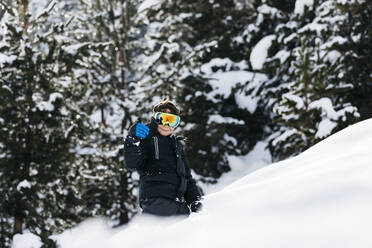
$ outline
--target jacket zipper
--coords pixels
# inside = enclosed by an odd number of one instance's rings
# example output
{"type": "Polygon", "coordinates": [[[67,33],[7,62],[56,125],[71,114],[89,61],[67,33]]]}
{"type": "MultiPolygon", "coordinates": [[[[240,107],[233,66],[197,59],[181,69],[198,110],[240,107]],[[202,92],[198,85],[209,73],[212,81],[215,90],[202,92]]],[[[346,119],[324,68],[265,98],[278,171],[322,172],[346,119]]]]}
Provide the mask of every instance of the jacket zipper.
{"type": "Polygon", "coordinates": [[[153,136],[153,139],[155,151],[155,159],[159,159],[159,149],[158,138],[157,136],[153,136]]]}

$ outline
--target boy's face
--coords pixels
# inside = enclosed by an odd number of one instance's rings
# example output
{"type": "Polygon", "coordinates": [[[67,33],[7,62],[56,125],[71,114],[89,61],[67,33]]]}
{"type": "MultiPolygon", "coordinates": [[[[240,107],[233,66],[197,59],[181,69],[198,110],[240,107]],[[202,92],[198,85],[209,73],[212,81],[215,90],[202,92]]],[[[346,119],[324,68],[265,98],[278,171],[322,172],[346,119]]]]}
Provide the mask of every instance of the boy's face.
{"type": "MultiPolygon", "coordinates": [[[[158,124],[157,129],[158,132],[163,136],[168,136],[172,134],[175,128],[173,128],[168,125],[166,125],[158,124]]],[[[168,109],[164,109],[165,110],[161,110],[163,111],[161,112],[170,113],[172,112],[168,109]]]]}

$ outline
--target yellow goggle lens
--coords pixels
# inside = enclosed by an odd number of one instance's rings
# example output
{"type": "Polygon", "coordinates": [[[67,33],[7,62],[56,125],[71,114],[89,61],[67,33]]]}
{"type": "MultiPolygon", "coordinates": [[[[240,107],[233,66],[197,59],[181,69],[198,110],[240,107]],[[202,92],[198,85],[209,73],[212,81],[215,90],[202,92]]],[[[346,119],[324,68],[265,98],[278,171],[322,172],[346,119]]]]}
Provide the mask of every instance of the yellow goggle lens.
{"type": "Polygon", "coordinates": [[[171,114],[162,112],[156,112],[154,115],[155,120],[160,123],[164,125],[168,124],[169,126],[174,128],[178,126],[180,122],[180,117],[176,115],[171,114]]]}

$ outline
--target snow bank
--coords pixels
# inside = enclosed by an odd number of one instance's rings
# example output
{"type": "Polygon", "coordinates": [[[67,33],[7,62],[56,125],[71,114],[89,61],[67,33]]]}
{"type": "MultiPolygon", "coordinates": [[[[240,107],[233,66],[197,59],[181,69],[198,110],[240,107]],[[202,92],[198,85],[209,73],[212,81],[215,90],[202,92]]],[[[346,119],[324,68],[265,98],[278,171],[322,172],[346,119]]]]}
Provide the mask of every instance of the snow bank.
{"type": "Polygon", "coordinates": [[[14,235],[12,244],[12,248],[39,248],[43,245],[42,244],[40,237],[28,232],[23,233],[25,234],[18,234],[14,235]]]}
{"type": "Polygon", "coordinates": [[[203,212],[197,214],[193,214],[187,219],[174,219],[160,220],[155,218],[139,217],[121,229],[99,232],[88,235],[104,223],[88,223],[69,232],[69,237],[63,234],[56,238],[63,248],[101,247],[95,244],[105,243],[104,247],[113,248],[131,247],[178,248],[227,247],[303,248],[356,247],[372,247],[372,238],[369,233],[372,226],[372,201],[370,196],[372,191],[372,157],[369,152],[372,145],[372,120],[366,120],[335,134],[298,156],[260,169],[237,181],[216,193],[205,196],[203,212]],[[81,245],[78,241],[85,239],[90,241],[88,246],[81,245]]]}
{"type": "Polygon", "coordinates": [[[271,154],[266,148],[268,144],[265,142],[258,142],[250,153],[244,156],[235,156],[231,155],[227,157],[231,168],[231,171],[222,175],[218,180],[218,184],[211,184],[201,185],[205,194],[209,194],[217,192],[221,190],[227,186],[249,174],[270,164],[272,160],[271,154]]]}
{"type": "Polygon", "coordinates": [[[97,218],[93,219],[90,219],[84,222],[77,227],[66,231],[62,234],[57,236],[50,237],[53,239],[58,240],[58,244],[62,247],[73,248],[71,247],[90,248],[98,248],[107,247],[105,244],[108,239],[116,232],[110,229],[108,225],[108,221],[102,218],[97,218]]]}

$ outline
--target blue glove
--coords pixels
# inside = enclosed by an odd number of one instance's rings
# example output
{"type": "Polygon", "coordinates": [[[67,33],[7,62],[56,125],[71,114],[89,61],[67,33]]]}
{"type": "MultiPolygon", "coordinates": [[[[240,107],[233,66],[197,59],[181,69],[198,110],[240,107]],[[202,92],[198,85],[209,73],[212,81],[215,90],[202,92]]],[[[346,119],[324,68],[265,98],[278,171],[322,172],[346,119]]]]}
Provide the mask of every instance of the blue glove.
{"type": "Polygon", "coordinates": [[[130,136],[135,137],[142,139],[146,138],[149,133],[149,128],[141,123],[139,122],[137,122],[130,128],[129,133],[130,136]]]}

